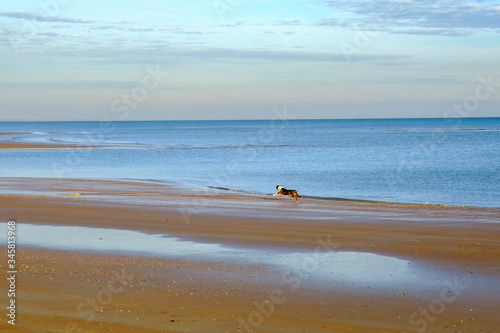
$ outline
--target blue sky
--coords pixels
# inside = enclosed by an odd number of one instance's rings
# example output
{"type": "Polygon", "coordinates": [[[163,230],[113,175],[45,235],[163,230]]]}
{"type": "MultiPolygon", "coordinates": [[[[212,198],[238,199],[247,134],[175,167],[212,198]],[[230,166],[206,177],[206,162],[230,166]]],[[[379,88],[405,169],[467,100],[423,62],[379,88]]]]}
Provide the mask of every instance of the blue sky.
{"type": "Polygon", "coordinates": [[[285,107],[295,118],[370,118],[387,117],[500,116],[500,17],[500,1],[420,0],[318,0],[274,1],[252,0],[130,1],[58,0],[20,1],[1,3],[0,15],[0,120],[82,120],[195,119],[264,119],[274,117],[272,109],[285,107]],[[449,113],[456,104],[465,104],[467,111],[449,113]],[[482,80],[490,83],[484,87],[482,80]]]}

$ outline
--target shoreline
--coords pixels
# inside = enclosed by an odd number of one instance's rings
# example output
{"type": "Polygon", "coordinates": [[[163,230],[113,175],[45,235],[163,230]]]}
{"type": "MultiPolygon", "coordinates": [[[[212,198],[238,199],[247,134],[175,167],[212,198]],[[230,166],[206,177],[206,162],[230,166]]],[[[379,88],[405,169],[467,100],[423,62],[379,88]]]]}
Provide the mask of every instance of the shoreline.
{"type": "MultiPolygon", "coordinates": [[[[228,256],[250,250],[241,260],[228,260],[207,251],[201,261],[189,256],[160,257],[154,256],[141,257],[125,253],[105,253],[37,248],[23,245],[21,227],[18,241],[19,281],[17,287],[19,304],[17,323],[25,332],[54,331],[71,332],[77,328],[102,332],[159,332],[170,331],[231,332],[301,332],[305,330],[313,332],[418,332],[426,318],[418,311],[440,301],[444,308],[429,313],[436,319],[424,322],[434,332],[489,332],[499,326],[500,294],[496,289],[500,278],[500,242],[500,208],[442,207],[325,200],[305,198],[296,203],[292,198],[183,187],[178,185],[146,181],[10,178],[0,178],[0,221],[14,220],[21,224],[87,227],[137,231],[153,235],[163,234],[194,244],[222,244],[230,249],[228,256]],[[317,253],[322,244],[326,249],[320,253],[334,255],[325,262],[310,256],[308,261],[291,262],[298,272],[289,272],[272,262],[289,253],[317,253]],[[371,256],[364,265],[361,259],[335,258],[346,253],[367,253],[398,258],[403,264],[377,264],[381,270],[370,271],[371,256]],[[321,271],[336,262],[341,266],[331,266],[333,276],[321,271]],[[400,280],[389,275],[402,268],[400,280]],[[356,274],[357,266],[365,268],[356,274]],[[254,253],[263,257],[256,261],[254,253]]],[[[0,302],[6,304],[6,295],[1,295],[0,302]]],[[[140,237],[131,236],[136,243],[142,241],[140,237]]],[[[0,319],[0,325],[6,324],[6,318],[0,319]]]]}
{"type": "MultiPolygon", "coordinates": [[[[8,188],[12,186],[19,192],[14,194],[0,193],[3,208],[0,212],[0,218],[16,215],[18,219],[31,223],[41,223],[96,227],[106,227],[149,232],[162,232],[203,241],[220,241],[232,244],[269,245],[272,241],[274,246],[289,246],[301,248],[314,248],[317,235],[341,234],[348,239],[355,237],[358,242],[352,240],[343,244],[345,250],[361,250],[375,251],[380,254],[406,253],[411,256],[411,251],[399,248],[394,249],[388,244],[365,244],[358,241],[392,234],[414,242],[424,239],[435,243],[441,248],[447,248],[446,244],[437,244],[442,241],[441,234],[453,228],[459,228],[457,235],[470,238],[484,239],[483,245],[500,250],[500,245],[488,237],[498,233],[500,240],[500,208],[421,205],[346,201],[333,201],[317,199],[303,199],[297,204],[290,198],[275,198],[271,194],[263,195],[217,191],[211,189],[182,187],[178,185],[147,181],[99,180],[67,179],[0,178],[0,187],[8,188]],[[234,230],[233,234],[222,232],[229,224],[234,230]],[[485,230],[495,233],[490,235],[481,233],[485,230]],[[251,225],[265,229],[252,230],[251,225]],[[287,228],[297,229],[297,235],[287,228]],[[36,211],[43,207],[44,211],[36,211]]],[[[452,257],[455,253],[448,248],[446,254],[452,257]]],[[[436,260],[440,256],[427,256],[428,260],[436,260]]],[[[393,243],[404,244],[402,240],[395,239],[393,243]]],[[[444,235],[452,241],[454,235],[444,235]]]]}
{"type": "MultiPolygon", "coordinates": [[[[433,203],[416,203],[406,202],[388,201],[380,200],[358,199],[354,198],[332,197],[311,196],[307,195],[300,196],[305,199],[309,199],[331,201],[362,203],[378,204],[391,205],[414,206],[441,207],[471,208],[486,209],[491,208],[495,209],[500,207],[488,206],[462,205],[447,204],[433,203]]],[[[268,193],[262,193],[251,191],[241,190],[215,186],[205,186],[208,188],[216,190],[232,192],[237,193],[247,194],[264,195],[273,195],[268,193]]]]}

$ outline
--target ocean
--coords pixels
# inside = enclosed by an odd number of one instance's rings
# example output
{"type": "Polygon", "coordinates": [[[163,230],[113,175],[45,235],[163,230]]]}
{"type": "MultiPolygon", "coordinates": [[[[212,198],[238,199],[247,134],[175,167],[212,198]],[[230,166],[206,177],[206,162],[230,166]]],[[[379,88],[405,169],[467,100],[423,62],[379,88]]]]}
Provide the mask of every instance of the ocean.
{"type": "Polygon", "coordinates": [[[308,120],[277,119],[271,120],[185,121],[83,122],[12,122],[0,123],[0,132],[17,132],[0,136],[0,140],[13,140],[27,142],[90,145],[99,149],[0,149],[0,177],[130,179],[169,182],[198,187],[214,187],[260,193],[274,193],[276,185],[298,190],[299,195],[328,198],[340,198],[408,203],[421,203],[492,207],[500,207],[500,118],[398,119],[308,120]]]}

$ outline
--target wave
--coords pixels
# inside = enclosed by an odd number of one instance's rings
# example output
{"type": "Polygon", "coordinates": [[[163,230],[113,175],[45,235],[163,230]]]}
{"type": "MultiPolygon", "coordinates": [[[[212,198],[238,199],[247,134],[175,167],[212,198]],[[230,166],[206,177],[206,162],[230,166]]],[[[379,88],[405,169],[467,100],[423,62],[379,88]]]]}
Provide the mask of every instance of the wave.
{"type": "Polygon", "coordinates": [[[495,132],[500,131],[500,129],[448,129],[450,130],[442,129],[429,129],[425,130],[423,129],[421,130],[384,130],[384,132],[495,132]]]}
{"type": "MultiPolygon", "coordinates": [[[[138,142],[123,142],[100,140],[90,140],[86,138],[57,138],[51,137],[41,138],[17,137],[16,140],[33,143],[42,143],[42,141],[60,144],[75,145],[85,145],[106,148],[140,149],[157,149],[180,150],[198,150],[221,149],[251,149],[274,148],[295,147],[298,145],[286,144],[241,144],[204,145],[171,144],[144,143],[138,142]]],[[[48,133],[44,133],[40,132],[40,134],[50,134],[48,133]]]]}
{"type": "Polygon", "coordinates": [[[366,129],[352,130],[326,130],[304,131],[292,131],[289,133],[298,134],[316,134],[335,133],[339,134],[352,133],[363,133],[367,131],[373,132],[386,133],[400,132],[407,133],[419,133],[442,132],[496,132],[500,131],[500,129],[486,129],[482,128],[478,129],[396,129],[392,130],[388,129],[379,129],[371,128],[367,127],[366,129]]]}
{"type": "Polygon", "coordinates": [[[261,144],[257,145],[253,144],[245,144],[243,145],[221,145],[215,146],[217,145],[211,146],[191,146],[188,148],[193,148],[198,149],[202,148],[211,149],[245,149],[264,148],[277,148],[290,147],[294,147],[297,145],[285,144],[268,144],[270,145],[261,144]]]}
{"type": "MultiPolygon", "coordinates": [[[[329,197],[319,196],[315,196],[301,195],[302,198],[317,200],[328,201],[350,202],[359,203],[366,203],[386,205],[414,206],[419,207],[425,206],[426,207],[460,207],[475,208],[476,206],[455,205],[434,203],[435,204],[425,203],[416,203],[398,202],[378,200],[359,199],[353,198],[329,197]]],[[[268,193],[245,190],[233,189],[217,186],[206,186],[207,188],[231,192],[241,193],[254,195],[273,196],[275,193],[268,193]]]]}
{"type": "Polygon", "coordinates": [[[197,150],[220,149],[250,149],[273,148],[296,147],[296,145],[290,145],[286,144],[280,145],[279,144],[273,145],[255,145],[251,144],[241,145],[183,145],[185,144],[177,145],[148,144],[138,143],[115,143],[110,142],[102,145],[108,145],[116,147],[127,148],[159,149],[182,150],[197,150]]]}

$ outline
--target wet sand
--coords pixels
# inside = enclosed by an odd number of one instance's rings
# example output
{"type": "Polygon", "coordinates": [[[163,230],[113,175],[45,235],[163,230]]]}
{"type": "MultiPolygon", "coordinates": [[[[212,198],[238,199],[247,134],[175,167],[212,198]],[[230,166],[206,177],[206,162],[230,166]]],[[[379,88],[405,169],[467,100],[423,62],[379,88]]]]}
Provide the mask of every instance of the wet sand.
{"type": "MultiPolygon", "coordinates": [[[[35,142],[23,142],[15,140],[4,140],[0,139],[0,149],[47,149],[51,148],[55,149],[68,148],[98,148],[95,146],[82,145],[72,144],[63,144],[35,142]]],[[[0,132],[0,138],[4,135],[26,135],[33,134],[30,132],[0,132]]]]}
{"type": "MultiPolygon", "coordinates": [[[[19,226],[24,223],[134,230],[152,234],[163,234],[200,243],[219,244],[233,248],[265,251],[269,257],[269,263],[247,261],[238,257],[234,260],[217,260],[209,252],[203,259],[177,255],[169,257],[54,249],[23,246],[22,233],[18,235],[17,326],[11,327],[4,316],[1,323],[2,331],[23,332],[136,332],[486,332],[498,332],[500,303],[500,209],[490,208],[391,204],[305,198],[296,204],[293,198],[205,189],[195,189],[168,184],[134,181],[23,179],[0,178],[0,221],[15,220],[19,226]],[[348,252],[374,253],[407,261],[415,278],[409,281],[378,278],[371,282],[344,277],[342,271],[331,271],[331,279],[318,280],[321,262],[298,263],[295,271],[282,271],[271,261],[284,251],[329,253],[348,252]]],[[[369,265],[359,273],[369,278],[369,265]]],[[[2,293],[0,304],[8,303],[7,294],[2,293]]],[[[1,276],[2,286],[6,285],[5,276],[1,276]]],[[[346,265],[361,265],[354,260],[346,265]]],[[[3,259],[2,272],[7,271],[3,259]]]]}
{"type": "Polygon", "coordinates": [[[0,140],[0,149],[60,149],[62,148],[67,149],[74,148],[72,149],[89,148],[95,148],[97,147],[88,146],[80,145],[82,146],[65,144],[66,145],[56,144],[34,143],[23,143],[16,141],[0,140]]]}
{"type": "Polygon", "coordinates": [[[0,149],[46,149],[50,148],[55,149],[67,148],[65,149],[72,148],[92,148],[94,147],[80,146],[81,147],[74,145],[75,146],[69,145],[47,144],[39,144],[21,143],[4,141],[0,141],[0,149]]]}

